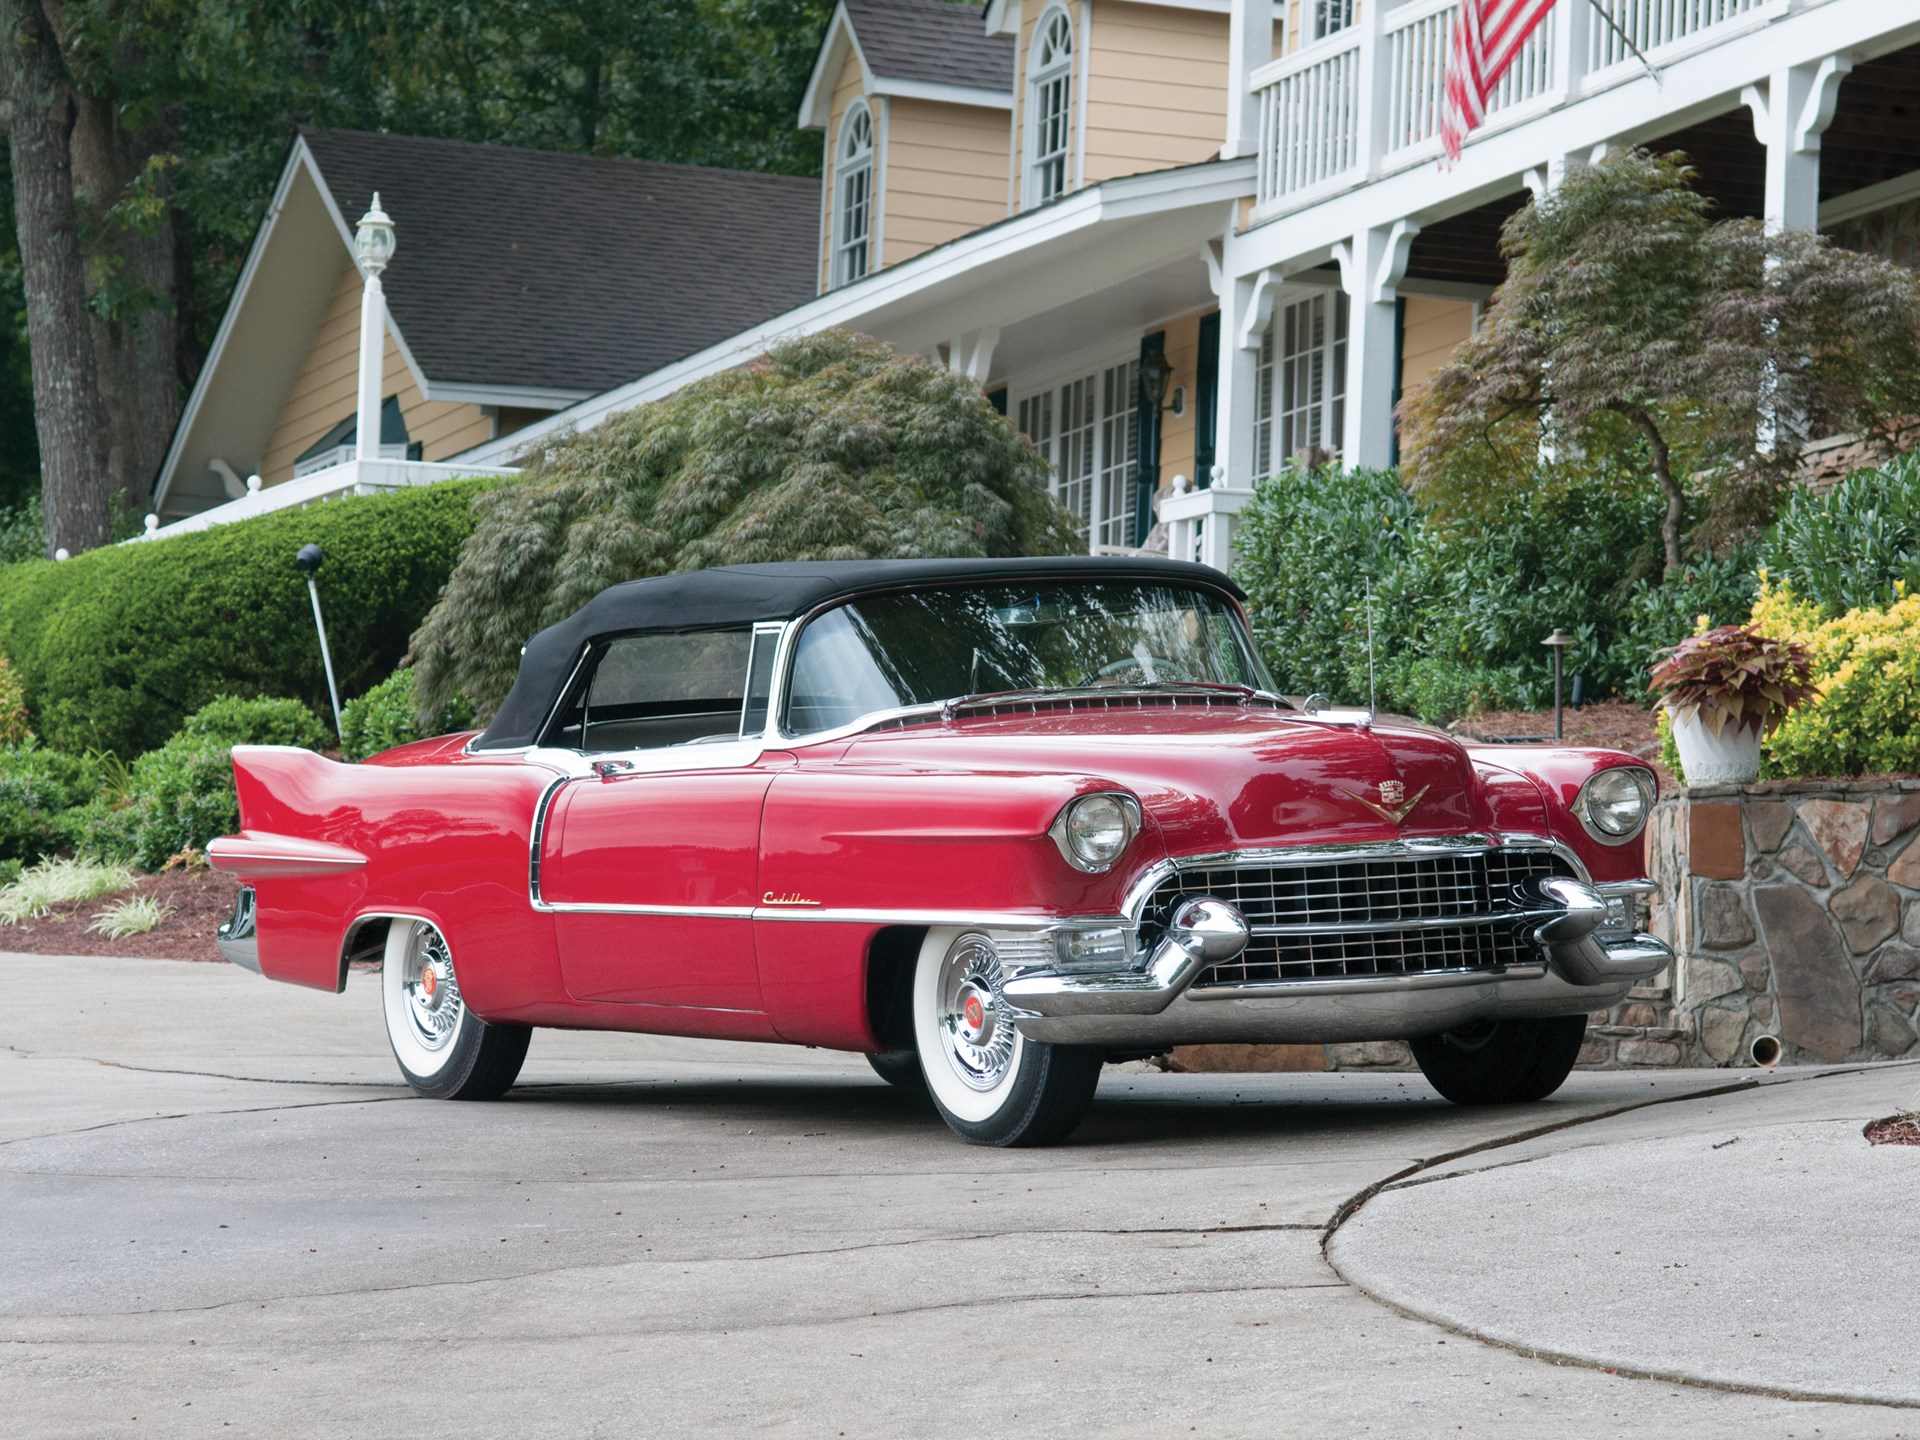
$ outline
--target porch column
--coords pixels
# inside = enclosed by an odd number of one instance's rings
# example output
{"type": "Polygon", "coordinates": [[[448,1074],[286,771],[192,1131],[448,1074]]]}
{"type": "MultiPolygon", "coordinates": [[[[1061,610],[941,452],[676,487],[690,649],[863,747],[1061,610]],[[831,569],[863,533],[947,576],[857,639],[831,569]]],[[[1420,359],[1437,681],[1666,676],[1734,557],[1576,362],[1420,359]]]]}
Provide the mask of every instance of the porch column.
{"type": "Polygon", "coordinates": [[[1833,119],[1840,82],[1852,69],[1852,58],[1845,55],[1835,55],[1775,71],[1763,85],[1745,86],[1741,97],[1752,113],[1756,137],[1766,148],[1765,223],[1769,233],[1817,229],[1818,220],[1821,137],[1833,119]]]}
{"type": "Polygon", "coordinates": [[[1222,484],[1249,487],[1264,477],[1253,475],[1253,428],[1256,409],[1256,372],[1261,336],[1271,312],[1271,275],[1264,271],[1238,276],[1233,271],[1235,237],[1231,215],[1217,255],[1210,252],[1207,259],[1210,279],[1220,305],[1219,352],[1216,399],[1214,476],[1195,475],[1196,489],[1222,484]]]}
{"type": "Polygon", "coordinates": [[[1340,455],[1344,468],[1384,468],[1392,463],[1394,448],[1393,406],[1400,360],[1396,344],[1397,285],[1404,279],[1410,246],[1420,227],[1403,219],[1388,227],[1376,227],[1359,233],[1335,249],[1344,288],[1349,300],[1344,422],[1340,455]]]}
{"type": "Polygon", "coordinates": [[[1248,83],[1251,73],[1272,60],[1274,0],[1231,0],[1229,27],[1229,59],[1226,129],[1220,158],[1231,158],[1256,153],[1259,139],[1259,108],[1248,83]]]}

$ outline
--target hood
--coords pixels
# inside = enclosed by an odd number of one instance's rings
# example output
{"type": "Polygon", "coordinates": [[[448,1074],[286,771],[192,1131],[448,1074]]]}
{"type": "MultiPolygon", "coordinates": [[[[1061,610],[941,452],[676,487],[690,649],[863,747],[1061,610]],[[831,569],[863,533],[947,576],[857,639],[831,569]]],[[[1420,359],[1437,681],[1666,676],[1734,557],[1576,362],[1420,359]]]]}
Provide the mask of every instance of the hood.
{"type": "Polygon", "coordinates": [[[1249,847],[1323,843],[1360,844],[1413,836],[1451,835],[1493,829],[1494,820],[1471,760],[1461,745],[1441,732],[1406,723],[1360,726],[1253,708],[1179,705],[982,717],[867,736],[852,745],[841,763],[918,771],[1041,772],[1091,777],[1136,794],[1170,854],[1201,854],[1249,847]]]}

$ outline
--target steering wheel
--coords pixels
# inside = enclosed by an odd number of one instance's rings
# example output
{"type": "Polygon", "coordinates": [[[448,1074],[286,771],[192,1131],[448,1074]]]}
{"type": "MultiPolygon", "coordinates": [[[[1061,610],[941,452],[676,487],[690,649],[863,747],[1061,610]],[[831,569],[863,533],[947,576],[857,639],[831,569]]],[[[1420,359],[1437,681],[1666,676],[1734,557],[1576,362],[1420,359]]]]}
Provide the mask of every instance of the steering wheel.
{"type": "Polygon", "coordinates": [[[1136,672],[1141,681],[1149,680],[1149,670],[1154,680],[1193,681],[1197,678],[1186,665],[1163,656],[1149,654],[1143,657],[1127,656],[1109,663],[1088,674],[1080,683],[1084,685],[1106,680],[1129,671],[1136,672]]]}

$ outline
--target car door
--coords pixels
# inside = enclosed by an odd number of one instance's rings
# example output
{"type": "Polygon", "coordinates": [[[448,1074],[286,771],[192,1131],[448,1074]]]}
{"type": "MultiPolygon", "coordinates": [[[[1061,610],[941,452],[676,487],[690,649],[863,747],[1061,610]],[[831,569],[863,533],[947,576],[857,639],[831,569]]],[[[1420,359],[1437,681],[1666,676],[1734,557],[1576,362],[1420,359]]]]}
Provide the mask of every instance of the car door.
{"type": "Polygon", "coordinates": [[[771,778],[758,738],[740,739],[742,723],[758,725],[747,695],[753,634],[745,631],[616,637],[589,656],[577,694],[564,703],[557,731],[586,757],[589,774],[566,784],[554,801],[541,837],[538,902],[553,912],[563,976],[570,995],[583,1000],[738,1011],[762,1009],[752,935],[760,813],[771,778]]]}

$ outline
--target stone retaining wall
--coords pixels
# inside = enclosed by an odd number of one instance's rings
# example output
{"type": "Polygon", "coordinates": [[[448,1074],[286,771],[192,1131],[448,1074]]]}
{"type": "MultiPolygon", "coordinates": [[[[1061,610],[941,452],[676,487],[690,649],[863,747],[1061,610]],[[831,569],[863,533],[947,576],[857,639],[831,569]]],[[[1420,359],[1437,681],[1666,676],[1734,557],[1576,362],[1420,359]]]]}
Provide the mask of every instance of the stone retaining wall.
{"type": "Polygon", "coordinates": [[[1920,1007],[1920,780],[1775,782],[1687,788],[1659,802],[1649,831],[1649,871],[1660,886],[1653,928],[1674,947],[1678,959],[1667,996],[1649,995],[1643,1012],[1629,1002],[1595,1029],[1595,1040],[1612,1046],[1616,1060],[1646,1063],[1648,1043],[1672,1046],[1678,1053],[1666,1063],[1744,1064],[1754,1039],[1777,1035],[1784,1047],[1784,1064],[1903,1057],[1916,1045],[1916,1009],[1920,1007]]]}

